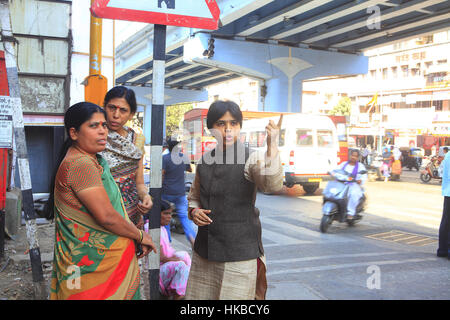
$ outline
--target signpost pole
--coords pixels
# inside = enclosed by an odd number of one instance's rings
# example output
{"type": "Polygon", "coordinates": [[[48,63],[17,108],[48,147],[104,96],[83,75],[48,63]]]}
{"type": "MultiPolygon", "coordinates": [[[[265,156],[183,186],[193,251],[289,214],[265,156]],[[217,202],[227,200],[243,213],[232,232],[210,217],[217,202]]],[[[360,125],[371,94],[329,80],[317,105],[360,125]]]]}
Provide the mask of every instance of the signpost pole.
{"type": "Polygon", "coordinates": [[[149,274],[150,300],[160,300],[159,285],[159,278],[160,256],[159,248],[160,238],[160,217],[161,199],[162,177],[162,154],[163,132],[165,114],[164,97],[165,73],[166,28],[166,25],[154,24],[153,72],[152,93],[151,130],[151,136],[150,161],[151,165],[150,182],[150,193],[153,199],[153,206],[150,212],[149,223],[149,229],[151,237],[158,248],[158,254],[150,254],[149,259],[149,274]]]}

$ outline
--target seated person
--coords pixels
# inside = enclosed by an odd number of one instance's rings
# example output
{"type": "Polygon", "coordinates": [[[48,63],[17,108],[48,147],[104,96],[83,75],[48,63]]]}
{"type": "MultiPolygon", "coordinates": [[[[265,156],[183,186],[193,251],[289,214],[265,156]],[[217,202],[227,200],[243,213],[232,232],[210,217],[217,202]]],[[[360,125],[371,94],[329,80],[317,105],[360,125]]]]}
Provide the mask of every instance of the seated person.
{"type": "Polygon", "coordinates": [[[360,200],[363,197],[364,193],[362,186],[367,179],[367,174],[360,174],[361,171],[365,171],[366,167],[360,162],[358,162],[359,156],[359,150],[352,150],[349,161],[341,163],[337,169],[338,170],[343,170],[351,174],[353,178],[353,182],[349,183],[348,199],[347,210],[347,219],[350,220],[354,219],[356,216],[356,210],[360,200]]]}
{"type": "Polygon", "coordinates": [[[165,226],[170,224],[172,212],[174,209],[173,203],[162,199],[161,210],[161,219],[160,254],[160,277],[159,281],[161,293],[165,296],[171,297],[175,300],[183,299],[185,295],[187,281],[188,279],[191,263],[191,259],[189,255],[186,251],[177,251],[171,246],[165,226]]]}

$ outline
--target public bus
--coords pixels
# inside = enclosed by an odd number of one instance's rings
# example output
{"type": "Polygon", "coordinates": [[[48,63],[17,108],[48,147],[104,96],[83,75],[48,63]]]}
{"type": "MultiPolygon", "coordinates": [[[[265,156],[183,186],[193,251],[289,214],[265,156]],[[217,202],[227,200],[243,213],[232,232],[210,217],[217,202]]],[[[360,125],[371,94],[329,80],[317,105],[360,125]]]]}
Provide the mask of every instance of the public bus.
{"type": "MultiPolygon", "coordinates": [[[[336,168],[341,161],[340,154],[339,140],[335,124],[328,116],[319,115],[299,114],[284,114],[279,141],[279,150],[284,173],[284,184],[288,187],[292,187],[296,184],[301,184],[306,193],[311,194],[315,192],[319,187],[321,181],[327,181],[332,178],[327,173],[336,168]]],[[[266,135],[265,128],[269,119],[277,123],[280,116],[268,118],[243,121],[240,140],[251,148],[266,151],[266,135]]]]}
{"type": "Polygon", "coordinates": [[[336,116],[328,115],[328,117],[332,120],[336,127],[338,137],[339,145],[339,151],[338,155],[339,159],[339,163],[341,163],[348,160],[349,156],[349,146],[347,128],[347,121],[346,116],[336,116]]]}

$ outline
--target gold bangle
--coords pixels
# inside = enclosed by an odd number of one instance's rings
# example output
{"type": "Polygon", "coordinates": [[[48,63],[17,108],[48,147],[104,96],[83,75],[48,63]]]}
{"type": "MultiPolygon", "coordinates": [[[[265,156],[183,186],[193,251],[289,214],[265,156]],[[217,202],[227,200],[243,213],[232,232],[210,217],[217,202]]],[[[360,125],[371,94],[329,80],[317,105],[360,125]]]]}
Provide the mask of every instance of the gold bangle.
{"type": "Polygon", "coordinates": [[[143,231],[139,229],[138,228],[140,235],[139,243],[142,243],[143,239],[144,235],[143,237],[143,231]]]}

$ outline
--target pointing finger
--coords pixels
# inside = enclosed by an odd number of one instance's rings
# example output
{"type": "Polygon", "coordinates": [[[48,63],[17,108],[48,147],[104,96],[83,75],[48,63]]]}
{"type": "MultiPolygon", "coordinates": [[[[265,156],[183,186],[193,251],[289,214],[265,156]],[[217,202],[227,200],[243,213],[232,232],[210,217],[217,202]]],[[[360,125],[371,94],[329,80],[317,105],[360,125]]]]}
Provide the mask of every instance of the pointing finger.
{"type": "Polygon", "coordinates": [[[281,114],[277,125],[278,128],[281,129],[283,117],[283,114],[281,114]]]}

